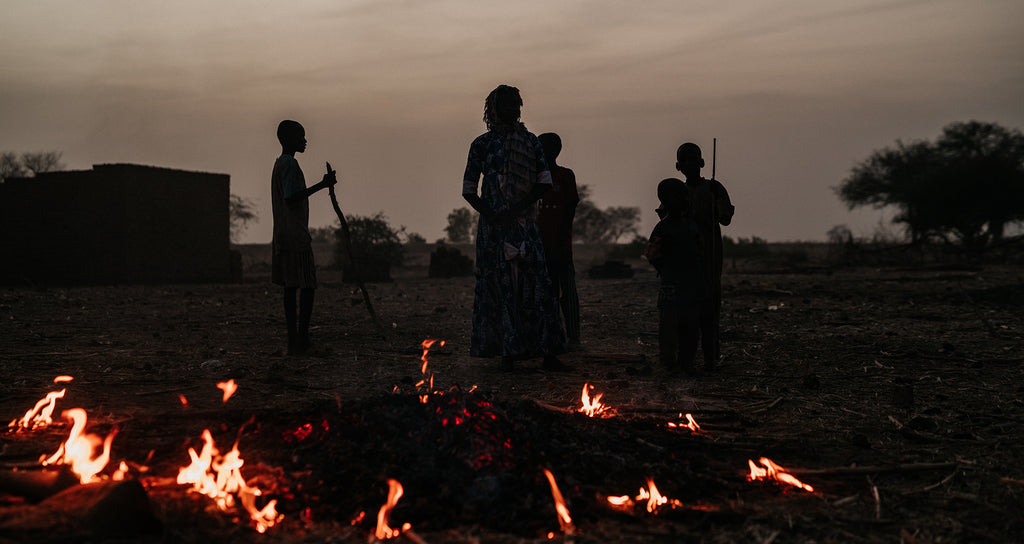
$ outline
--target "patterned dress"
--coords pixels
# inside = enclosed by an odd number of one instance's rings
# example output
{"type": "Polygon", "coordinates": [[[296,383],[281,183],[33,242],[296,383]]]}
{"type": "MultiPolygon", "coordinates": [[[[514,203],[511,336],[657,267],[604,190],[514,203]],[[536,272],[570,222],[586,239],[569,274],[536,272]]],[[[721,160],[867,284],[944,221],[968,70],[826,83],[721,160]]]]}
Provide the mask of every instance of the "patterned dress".
{"type": "MultiPolygon", "coordinates": [[[[565,352],[565,340],[556,300],[552,293],[539,229],[535,221],[536,209],[535,205],[511,221],[499,224],[483,216],[479,218],[476,241],[476,273],[470,354],[479,357],[503,356],[528,357],[559,354],[565,352]]],[[[522,130],[518,133],[490,131],[475,139],[471,146],[463,182],[463,194],[476,194],[481,174],[480,197],[495,213],[506,211],[530,193],[535,183],[552,183],[540,141],[531,133],[522,130]]]]}

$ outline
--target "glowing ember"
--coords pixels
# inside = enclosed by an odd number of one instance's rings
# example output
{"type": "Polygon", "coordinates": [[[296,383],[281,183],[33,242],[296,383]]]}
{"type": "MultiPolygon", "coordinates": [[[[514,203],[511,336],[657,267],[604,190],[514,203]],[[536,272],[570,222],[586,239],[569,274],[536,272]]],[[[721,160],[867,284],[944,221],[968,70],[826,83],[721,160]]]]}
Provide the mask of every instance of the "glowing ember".
{"type": "Polygon", "coordinates": [[[425,404],[429,401],[429,396],[433,390],[433,374],[427,372],[428,360],[427,356],[430,348],[436,343],[440,346],[444,346],[446,341],[433,339],[426,339],[421,342],[421,346],[423,350],[421,357],[422,364],[421,369],[421,373],[424,377],[415,385],[419,389],[424,386],[419,394],[420,402],[425,404]]]}
{"type": "Polygon", "coordinates": [[[225,382],[221,382],[217,384],[217,387],[223,391],[223,402],[226,403],[228,399],[232,396],[237,389],[237,386],[232,378],[225,382]]]}
{"type": "Polygon", "coordinates": [[[776,464],[767,458],[762,457],[758,460],[766,468],[762,468],[756,465],[753,460],[747,460],[750,468],[750,473],[747,478],[749,481],[753,481],[763,479],[774,479],[781,482],[803,489],[808,492],[813,492],[815,488],[802,482],[790,474],[782,467],[776,464]]]}
{"type": "Polygon", "coordinates": [[[561,531],[567,535],[574,535],[575,529],[568,508],[552,474],[548,469],[542,469],[549,482],[556,509],[558,516],[561,531]]]}
{"type": "MultiPolygon", "coordinates": [[[[667,426],[671,428],[687,428],[691,431],[696,433],[701,431],[699,424],[697,424],[693,417],[691,413],[686,413],[685,418],[687,421],[685,424],[680,422],[681,423],[671,422],[667,423],[667,426]]],[[[680,412],[680,418],[684,417],[680,412]]]]}
{"type": "Polygon", "coordinates": [[[62,417],[73,420],[73,425],[68,438],[49,459],[42,461],[42,465],[61,464],[70,465],[72,470],[78,475],[82,484],[97,480],[96,476],[108,463],[110,455],[111,443],[117,431],[111,432],[104,440],[93,434],[83,434],[87,420],[87,415],[84,409],[76,408],[62,412],[62,417]],[[96,450],[102,444],[103,448],[99,455],[94,456],[96,450]]]}
{"type": "Polygon", "coordinates": [[[402,529],[394,529],[389,526],[389,515],[403,494],[403,486],[396,480],[388,479],[389,490],[386,502],[381,508],[378,513],[375,534],[377,539],[382,540],[394,538],[400,535],[402,531],[408,531],[412,526],[408,523],[403,524],[402,529]]]}
{"type": "Polygon", "coordinates": [[[186,397],[182,394],[178,394],[180,403],[184,406],[188,406],[188,402],[186,397]]]}
{"type": "Polygon", "coordinates": [[[73,381],[75,379],[71,376],[66,375],[63,375],[55,377],[54,382],[55,383],[64,383],[73,381]]]}
{"type": "Polygon", "coordinates": [[[583,413],[590,417],[598,416],[607,412],[608,411],[608,407],[600,402],[600,400],[604,393],[600,393],[593,397],[592,399],[588,391],[595,388],[588,383],[585,383],[582,390],[581,398],[582,406],[578,411],[583,413]]]}
{"type": "Polygon", "coordinates": [[[239,471],[245,462],[240,456],[237,441],[226,455],[220,456],[209,430],[204,430],[202,436],[205,444],[198,455],[193,448],[189,448],[191,464],[180,469],[177,479],[178,484],[191,484],[193,491],[203,494],[213,499],[221,510],[226,510],[235,505],[235,495],[255,523],[258,531],[262,533],[283,519],[283,515],[276,512],[276,500],[271,500],[260,510],[256,505],[256,497],[261,496],[263,492],[257,488],[248,486],[239,471]]]}

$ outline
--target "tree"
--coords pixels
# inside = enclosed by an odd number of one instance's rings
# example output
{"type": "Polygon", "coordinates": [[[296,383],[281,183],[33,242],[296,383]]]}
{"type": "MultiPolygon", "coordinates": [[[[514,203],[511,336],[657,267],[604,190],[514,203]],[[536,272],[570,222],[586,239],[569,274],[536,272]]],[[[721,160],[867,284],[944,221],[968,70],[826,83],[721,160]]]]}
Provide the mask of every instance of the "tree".
{"type": "Polygon", "coordinates": [[[12,152],[5,152],[0,155],[0,181],[8,178],[25,177],[33,177],[42,173],[57,171],[65,167],[61,160],[62,153],[57,151],[24,152],[20,156],[12,152]]]}
{"type": "Polygon", "coordinates": [[[590,187],[582,184],[578,189],[580,201],[577,207],[573,228],[574,234],[580,241],[592,243],[615,243],[623,237],[631,234],[637,236],[641,210],[637,207],[610,207],[603,210],[599,209],[590,198],[590,187]]]}
{"type": "Polygon", "coordinates": [[[834,191],[849,208],[868,205],[878,208],[893,206],[899,210],[891,221],[904,225],[912,243],[919,243],[933,237],[948,241],[958,241],[968,249],[979,250],[990,242],[1001,238],[1007,225],[1024,220],[1024,134],[995,124],[973,121],[947,125],[936,142],[923,141],[908,143],[897,141],[895,145],[875,152],[853,168],[850,175],[834,191]]]}
{"type": "Polygon", "coordinates": [[[248,227],[251,222],[258,222],[258,218],[255,213],[255,204],[249,200],[234,194],[230,194],[229,202],[230,237],[231,241],[237,243],[244,232],[248,227]]]}
{"type": "Polygon", "coordinates": [[[454,209],[447,217],[448,224],[445,229],[448,240],[453,243],[467,243],[472,242],[474,237],[472,233],[474,216],[470,209],[466,207],[454,209]]]}

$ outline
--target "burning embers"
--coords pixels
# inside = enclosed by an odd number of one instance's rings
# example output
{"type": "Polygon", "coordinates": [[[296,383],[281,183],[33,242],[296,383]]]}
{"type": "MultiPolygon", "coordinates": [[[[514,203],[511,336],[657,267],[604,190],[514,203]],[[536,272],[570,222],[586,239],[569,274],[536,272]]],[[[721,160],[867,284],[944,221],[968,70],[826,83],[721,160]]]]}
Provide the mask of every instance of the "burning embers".
{"type": "Polygon", "coordinates": [[[750,469],[750,473],[747,478],[750,481],[765,479],[772,479],[804,490],[808,492],[814,492],[814,488],[811,486],[802,482],[792,475],[786,472],[784,468],[776,464],[766,457],[761,457],[759,460],[764,469],[756,465],[753,460],[748,460],[750,469]]]}
{"type": "MultiPolygon", "coordinates": [[[[40,459],[41,465],[68,465],[83,484],[99,480],[98,474],[104,469],[109,461],[112,441],[117,431],[113,431],[104,439],[94,434],[84,432],[88,418],[85,410],[78,408],[62,411],[61,416],[73,422],[68,439],[62,443],[56,452],[48,457],[44,455],[40,459]],[[96,451],[102,446],[101,452],[96,451]]],[[[66,392],[65,388],[58,391],[50,392],[42,399],[19,420],[12,421],[8,427],[14,431],[29,431],[47,427],[53,423],[52,415],[55,409],[57,400],[64,398],[66,392]]],[[[72,376],[59,376],[54,379],[54,383],[65,383],[73,381],[72,376]]]]}
{"type": "Polygon", "coordinates": [[[610,410],[608,406],[604,405],[600,401],[604,393],[599,393],[595,396],[591,397],[590,392],[595,387],[586,382],[582,388],[581,399],[582,406],[577,410],[590,417],[610,417],[614,415],[614,411],[610,410]]]}
{"type": "Polygon", "coordinates": [[[177,484],[191,484],[193,491],[203,494],[213,499],[221,510],[227,510],[234,506],[236,496],[255,524],[257,530],[262,533],[282,520],[284,516],[276,512],[277,500],[271,500],[262,508],[256,507],[256,498],[262,495],[262,490],[247,485],[240,471],[244,463],[239,453],[237,440],[228,454],[220,455],[209,430],[204,430],[202,434],[204,445],[201,452],[197,454],[194,448],[189,448],[188,452],[191,459],[191,464],[180,469],[177,479],[177,484]]]}
{"type": "MultiPolygon", "coordinates": [[[[212,498],[223,511],[235,506],[236,499],[249,514],[259,532],[263,532],[277,523],[284,517],[276,512],[276,500],[269,501],[261,508],[257,506],[257,500],[263,493],[260,489],[248,485],[239,471],[244,464],[236,442],[230,451],[223,455],[216,449],[210,430],[203,430],[204,446],[199,454],[190,448],[191,465],[181,469],[176,480],[180,484],[191,484],[194,490],[212,498]]],[[[110,477],[101,474],[110,461],[112,442],[117,433],[116,428],[104,438],[85,432],[88,420],[86,411],[80,407],[62,411],[62,417],[72,422],[68,437],[52,455],[40,457],[42,466],[67,465],[83,484],[109,479],[122,481],[129,472],[128,464],[122,461],[110,477]]],[[[48,394],[21,418],[13,421],[9,425],[13,432],[26,432],[47,427],[54,423],[52,417],[58,399],[65,398],[66,388],[48,394]]],[[[216,385],[223,391],[224,403],[238,389],[233,379],[216,385]]],[[[53,382],[64,383],[74,380],[69,376],[59,376],[53,382]]],[[[187,407],[187,401],[181,396],[182,405],[187,407]]]]}
{"type": "Polygon", "coordinates": [[[607,497],[608,504],[628,510],[632,510],[634,505],[646,503],[646,511],[653,514],[666,504],[670,504],[672,508],[683,505],[678,499],[669,499],[661,494],[655,484],[652,478],[646,478],[647,488],[641,487],[634,499],[627,495],[607,497]]]}

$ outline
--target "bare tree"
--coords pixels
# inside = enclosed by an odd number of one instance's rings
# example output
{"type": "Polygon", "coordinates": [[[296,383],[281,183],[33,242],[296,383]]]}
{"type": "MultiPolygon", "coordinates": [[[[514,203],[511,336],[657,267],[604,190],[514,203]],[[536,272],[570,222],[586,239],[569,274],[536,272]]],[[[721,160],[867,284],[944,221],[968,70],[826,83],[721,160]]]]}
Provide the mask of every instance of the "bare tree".
{"type": "Polygon", "coordinates": [[[22,154],[21,161],[25,169],[31,172],[33,176],[43,173],[57,171],[65,167],[61,160],[62,153],[57,151],[41,151],[31,153],[27,152],[22,154]]]}
{"type": "Polygon", "coordinates": [[[255,204],[249,200],[231,193],[229,201],[230,235],[231,240],[237,243],[241,236],[248,227],[251,222],[258,222],[258,218],[255,213],[255,204]]]}
{"type": "Polygon", "coordinates": [[[63,169],[64,165],[61,160],[62,153],[57,151],[24,152],[20,156],[12,152],[3,152],[0,156],[0,180],[19,177],[33,177],[39,174],[63,169]]]}

